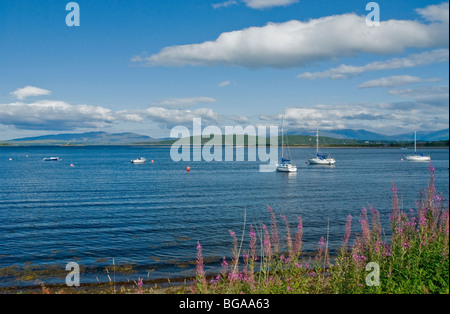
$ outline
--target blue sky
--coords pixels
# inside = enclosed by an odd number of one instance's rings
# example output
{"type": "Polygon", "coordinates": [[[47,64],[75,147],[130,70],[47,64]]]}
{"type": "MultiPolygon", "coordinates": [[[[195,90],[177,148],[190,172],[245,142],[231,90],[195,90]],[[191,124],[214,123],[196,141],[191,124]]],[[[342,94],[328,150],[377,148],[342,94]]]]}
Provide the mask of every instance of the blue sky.
{"type": "Polygon", "coordinates": [[[80,27],[66,25],[66,0],[25,0],[20,1],[2,1],[0,7],[0,140],[46,134],[94,131],[119,132],[134,132],[155,137],[167,137],[172,127],[179,125],[192,125],[192,118],[200,117],[205,125],[277,125],[283,115],[289,128],[314,129],[318,122],[325,129],[347,128],[362,129],[388,134],[449,128],[448,68],[448,1],[377,1],[380,8],[380,26],[368,26],[365,21],[367,1],[267,0],[193,1],[109,0],[76,0],[80,8],[80,27]]]}

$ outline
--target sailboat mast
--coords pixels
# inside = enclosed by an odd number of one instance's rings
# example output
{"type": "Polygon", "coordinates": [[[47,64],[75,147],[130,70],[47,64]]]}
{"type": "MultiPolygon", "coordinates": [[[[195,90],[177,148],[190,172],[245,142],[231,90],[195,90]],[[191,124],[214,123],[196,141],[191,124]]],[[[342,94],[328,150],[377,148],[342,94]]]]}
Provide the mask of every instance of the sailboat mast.
{"type": "Polygon", "coordinates": [[[282,119],[281,129],[282,137],[282,160],[284,157],[284,131],[283,127],[284,117],[282,119]]]}
{"type": "Polygon", "coordinates": [[[416,144],[417,140],[417,131],[415,131],[415,144],[414,148],[415,154],[417,151],[417,142],[416,144]]]}
{"type": "Polygon", "coordinates": [[[316,135],[316,152],[318,155],[319,151],[319,130],[317,126],[316,135]]]}

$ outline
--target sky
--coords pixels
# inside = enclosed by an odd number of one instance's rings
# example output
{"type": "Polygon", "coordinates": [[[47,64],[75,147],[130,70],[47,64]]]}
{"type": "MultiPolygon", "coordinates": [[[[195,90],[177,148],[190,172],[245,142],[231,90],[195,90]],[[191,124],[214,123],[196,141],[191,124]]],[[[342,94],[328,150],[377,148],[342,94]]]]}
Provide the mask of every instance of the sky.
{"type": "Polygon", "coordinates": [[[388,135],[419,131],[441,130],[449,127],[449,3],[440,1],[376,1],[379,11],[367,1],[291,0],[168,0],[164,1],[142,0],[77,0],[78,12],[65,0],[22,0],[0,2],[0,140],[50,134],[101,131],[114,133],[133,132],[157,138],[168,137],[172,128],[179,126],[192,126],[193,118],[202,118],[202,126],[279,125],[283,116],[286,129],[314,130],[319,124],[321,129],[363,129],[388,135]],[[77,21],[79,16],[79,25],[69,26],[77,21]]]}

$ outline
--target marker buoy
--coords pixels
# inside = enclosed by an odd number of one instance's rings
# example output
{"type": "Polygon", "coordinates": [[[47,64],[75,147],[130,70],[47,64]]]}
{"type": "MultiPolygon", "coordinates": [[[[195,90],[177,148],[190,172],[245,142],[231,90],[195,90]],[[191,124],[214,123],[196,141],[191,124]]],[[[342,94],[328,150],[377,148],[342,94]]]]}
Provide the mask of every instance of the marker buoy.
{"type": "Polygon", "coordinates": [[[189,166],[186,168],[187,173],[188,172],[190,172],[190,170],[191,170],[189,166]]]}
{"type": "Polygon", "coordinates": [[[70,167],[74,167],[74,164],[70,164],[70,167]]]}
{"type": "Polygon", "coordinates": [[[151,160],[151,163],[154,163],[154,160],[151,160]]]}
{"type": "Polygon", "coordinates": [[[9,161],[12,161],[12,158],[9,158],[9,161]]]}

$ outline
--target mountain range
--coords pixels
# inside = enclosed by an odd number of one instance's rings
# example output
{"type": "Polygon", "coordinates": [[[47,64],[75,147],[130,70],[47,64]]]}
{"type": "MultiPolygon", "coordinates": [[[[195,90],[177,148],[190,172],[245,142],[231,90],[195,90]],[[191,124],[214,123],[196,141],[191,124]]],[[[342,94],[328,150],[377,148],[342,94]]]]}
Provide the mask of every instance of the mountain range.
{"type": "Polygon", "coordinates": [[[7,142],[19,144],[20,143],[33,143],[62,144],[129,144],[143,142],[148,142],[161,141],[158,139],[154,139],[148,136],[138,134],[129,132],[125,133],[90,132],[77,134],[60,134],[21,138],[8,141],[7,142]]]}
{"type": "MultiPolygon", "coordinates": [[[[73,145],[118,144],[172,144],[175,139],[166,138],[164,139],[158,139],[147,136],[129,132],[125,133],[90,132],[78,134],[60,134],[21,138],[5,141],[4,142],[14,145],[73,145]]],[[[367,141],[374,142],[412,142],[414,139],[414,134],[385,135],[363,130],[342,129],[338,130],[326,130],[320,131],[321,143],[346,143],[342,140],[348,140],[347,144],[367,141]]],[[[423,142],[444,141],[449,140],[449,128],[443,130],[428,132],[417,132],[417,140],[423,142]]],[[[312,140],[316,133],[314,131],[303,129],[297,129],[286,132],[286,135],[293,139],[303,138],[301,142],[312,140]]]]}
{"type": "MultiPolygon", "coordinates": [[[[337,130],[326,130],[320,131],[319,135],[321,136],[333,138],[338,139],[350,139],[368,141],[388,141],[390,142],[403,141],[407,142],[414,141],[414,133],[409,133],[394,135],[385,135],[364,130],[342,129],[337,130]]],[[[442,130],[429,132],[417,132],[417,141],[444,141],[449,139],[449,129],[442,130]]],[[[286,133],[288,135],[298,135],[315,136],[317,132],[313,131],[304,129],[297,129],[295,130],[291,130],[286,133]]]]}

